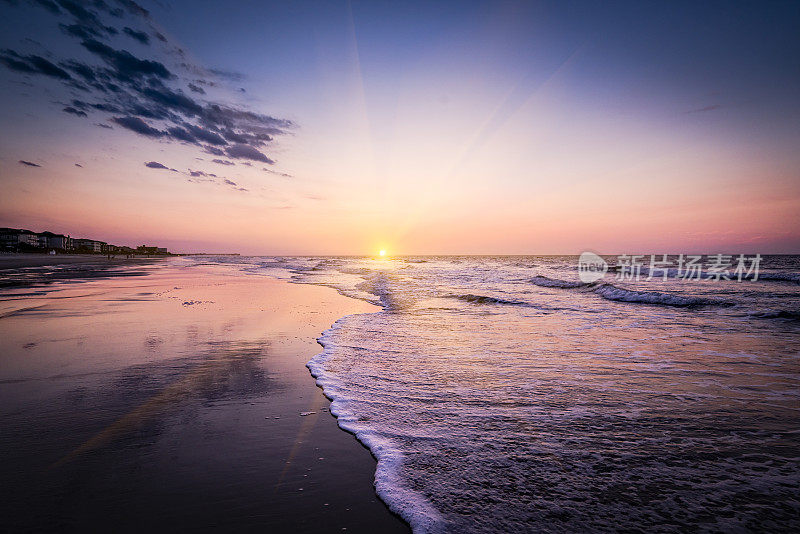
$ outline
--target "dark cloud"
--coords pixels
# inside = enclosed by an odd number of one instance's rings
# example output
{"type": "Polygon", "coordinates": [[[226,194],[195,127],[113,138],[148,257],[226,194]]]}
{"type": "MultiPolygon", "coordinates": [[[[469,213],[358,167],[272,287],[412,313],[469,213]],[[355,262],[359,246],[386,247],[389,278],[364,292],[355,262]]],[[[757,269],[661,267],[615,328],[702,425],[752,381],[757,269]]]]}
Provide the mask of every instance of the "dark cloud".
{"type": "Polygon", "coordinates": [[[71,106],[67,106],[61,110],[67,113],[72,114],[81,117],[88,117],[87,113],[83,111],[71,106]]]}
{"type": "Polygon", "coordinates": [[[59,24],[59,27],[65,34],[82,39],[90,39],[103,36],[101,33],[90,27],[79,24],[72,24],[68,25],[64,24],[59,24]]]}
{"type": "Polygon", "coordinates": [[[190,98],[178,92],[173,91],[165,87],[156,88],[152,87],[147,87],[141,93],[151,101],[157,103],[173,111],[189,116],[196,116],[202,112],[202,107],[190,98]]]}
{"type": "Polygon", "coordinates": [[[75,61],[70,60],[61,63],[61,66],[71,71],[76,74],[84,80],[88,82],[93,82],[97,81],[97,76],[93,68],[85,64],[75,61]]]}
{"type": "Polygon", "coordinates": [[[141,119],[137,117],[127,116],[123,117],[114,117],[110,120],[122,127],[148,137],[159,138],[164,136],[164,132],[156,129],[152,127],[141,119]]]}
{"type": "Polygon", "coordinates": [[[26,166],[35,167],[41,167],[41,165],[29,161],[23,160],[19,160],[19,163],[26,166]]]}
{"type": "Polygon", "coordinates": [[[192,171],[190,168],[189,173],[189,175],[193,177],[212,177],[216,179],[217,175],[213,173],[207,173],[203,171],[192,171]]]}
{"type": "Polygon", "coordinates": [[[76,167],[83,168],[83,166],[81,164],[77,163],[74,164],[76,167]]]}
{"type": "Polygon", "coordinates": [[[168,170],[172,172],[180,172],[173,168],[171,168],[166,166],[161,163],[154,161],[149,161],[151,162],[146,162],[144,165],[149,168],[155,169],[159,169],[168,170]]]}
{"type": "Polygon", "coordinates": [[[173,127],[166,129],[169,136],[177,140],[187,142],[193,144],[197,144],[197,138],[185,129],[181,127],[173,127]]]}
{"type": "MultiPolygon", "coordinates": [[[[274,164],[263,148],[277,136],[286,134],[296,126],[292,121],[277,118],[223,102],[194,100],[194,95],[206,95],[204,87],[218,86],[214,79],[235,83],[245,79],[241,73],[218,69],[206,69],[189,62],[182,50],[167,43],[167,39],[155,29],[148,11],[133,0],[29,0],[61,18],[60,26],[65,34],[78,40],[92,59],[68,58],[53,62],[39,55],[24,55],[11,50],[0,51],[0,64],[11,70],[27,74],[42,74],[59,80],[71,90],[80,90],[84,96],[64,105],[63,112],[83,117],[96,113],[109,113],[108,122],[149,138],[192,145],[220,159],[214,160],[224,165],[234,165],[228,158],[274,164]],[[121,32],[105,23],[108,16],[126,21],[120,25],[122,33],[138,42],[151,45],[153,50],[180,56],[182,68],[173,71],[156,58],[138,57],[127,50],[116,48],[105,41],[111,36],[121,32]]],[[[101,122],[97,125],[104,128],[112,127],[101,122]]]]}
{"type": "Polygon", "coordinates": [[[234,182],[228,179],[224,179],[223,182],[228,185],[235,186],[237,186],[238,185],[234,182]]]}
{"type": "Polygon", "coordinates": [[[123,30],[124,33],[130,37],[138,41],[143,44],[148,45],[150,44],[150,39],[149,35],[145,32],[133,30],[132,28],[126,26],[123,30]]]}
{"type": "Polygon", "coordinates": [[[253,147],[248,145],[240,144],[235,144],[225,149],[226,156],[236,159],[248,159],[256,161],[259,161],[270,164],[274,164],[274,161],[253,147]]]}
{"type": "Polygon", "coordinates": [[[216,145],[220,146],[228,144],[220,135],[211,131],[189,124],[183,125],[199,140],[212,145],[216,145]]]}
{"type": "Polygon", "coordinates": [[[144,60],[137,58],[125,50],[116,50],[94,39],[88,39],[81,42],[84,48],[96,55],[115,69],[120,78],[127,81],[145,76],[152,76],[163,79],[169,79],[175,77],[163,64],[157,61],[148,60],[144,60]]]}
{"type": "Polygon", "coordinates": [[[96,126],[107,129],[113,129],[110,125],[99,123],[97,123],[96,126]]]}
{"type": "Polygon", "coordinates": [[[40,74],[64,80],[71,80],[72,78],[67,72],[43,57],[36,55],[23,56],[11,50],[3,50],[0,54],[0,62],[8,68],[20,72],[35,74],[40,74]]]}
{"type": "Polygon", "coordinates": [[[218,148],[212,146],[206,145],[203,148],[206,153],[217,156],[223,156],[225,155],[224,151],[218,148]]]}
{"type": "Polygon", "coordinates": [[[111,104],[97,103],[95,104],[91,104],[90,106],[95,109],[111,113],[117,113],[121,111],[118,107],[111,104]]]}
{"type": "MultiPolygon", "coordinates": [[[[99,18],[97,12],[91,10],[84,7],[87,2],[75,2],[71,0],[57,0],[60,7],[69,13],[83,28],[87,32],[98,37],[115,35],[119,32],[113,27],[104,25],[99,18]]],[[[108,7],[104,2],[92,2],[99,7],[108,7]]]]}
{"type": "Polygon", "coordinates": [[[219,159],[213,159],[212,162],[223,165],[230,166],[234,165],[236,164],[230,161],[219,159]]]}

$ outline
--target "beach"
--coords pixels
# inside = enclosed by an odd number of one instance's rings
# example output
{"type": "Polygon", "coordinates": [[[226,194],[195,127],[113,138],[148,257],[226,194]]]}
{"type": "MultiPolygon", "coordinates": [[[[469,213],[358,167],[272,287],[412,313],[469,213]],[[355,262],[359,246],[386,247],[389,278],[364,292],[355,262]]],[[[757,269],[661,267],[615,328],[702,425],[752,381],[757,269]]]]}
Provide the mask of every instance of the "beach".
{"type": "Polygon", "coordinates": [[[342,296],[328,288],[294,284],[261,276],[246,276],[222,266],[189,264],[180,259],[118,261],[98,277],[52,277],[65,266],[32,265],[19,258],[1,265],[0,279],[14,281],[0,289],[0,337],[3,349],[0,370],[0,463],[2,530],[94,530],[137,531],[145,529],[388,532],[408,532],[408,527],[377,498],[373,485],[376,462],[367,449],[338,427],[321,389],[317,387],[304,364],[322,350],[316,339],[340,317],[376,311],[376,306],[342,296]]]}

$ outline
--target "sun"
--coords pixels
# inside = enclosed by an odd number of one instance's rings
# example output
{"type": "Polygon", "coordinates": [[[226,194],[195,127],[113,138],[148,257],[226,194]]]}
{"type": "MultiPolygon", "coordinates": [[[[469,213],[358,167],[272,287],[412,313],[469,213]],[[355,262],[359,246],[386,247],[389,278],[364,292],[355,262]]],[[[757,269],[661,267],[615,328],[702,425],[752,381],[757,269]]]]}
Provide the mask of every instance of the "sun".
{"type": "Polygon", "coordinates": [[[381,249],[379,252],[379,256],[384,257],[385,257],[387,253],[385,249],[381,249]]]}

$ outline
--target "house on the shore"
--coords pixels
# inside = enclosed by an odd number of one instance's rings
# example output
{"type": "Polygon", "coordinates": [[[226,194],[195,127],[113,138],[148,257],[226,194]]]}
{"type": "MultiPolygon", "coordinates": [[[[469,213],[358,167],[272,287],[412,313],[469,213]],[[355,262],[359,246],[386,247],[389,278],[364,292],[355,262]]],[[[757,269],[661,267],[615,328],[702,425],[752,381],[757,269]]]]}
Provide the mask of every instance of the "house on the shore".
{"type": "Polygon", "coordinates": [[[74,239],[68,235],[58,234],[48,231],[37,233],[26,229],[0,228],[0,251],[17,252],[65,252],[115,254],[131,255],[135,254],[158,255],[169,255],[167,248],[153,247],[142,245],[136,249],[126,246],[111,245],[105,242],[86,238],[74,239]]]}
{"type": "Polygon", "coordinates": [[[153,255],[160,254],[164,255],[169,254],[168,249],[154,246],[142,245],[136,248],[136,253],[140,254],[153,255]]]}
{"type": "Polygon", "coordinates": [[[104,251],[104,247],[107,246],[107,243],[100,241],[89,239],[73,239],[73,247],[75,251],[80,252],[100,253],[104,251]]]}
{"type": "Polygon", "coordinates": [[[14,250],[39,247],[39,238],[37,234],[29,230],[22,229],[0,228],[0,246],[4,249],[14,249],[14,250]]]}
{"type": "Polygon", "coordinates": [[[56,234],[52,232],[46,231],[38,234],[39,238],[39,245],[41,248],[56,249],[65,251],[73,249],[73,247],[71,238],[62,234],[56,234]]]}

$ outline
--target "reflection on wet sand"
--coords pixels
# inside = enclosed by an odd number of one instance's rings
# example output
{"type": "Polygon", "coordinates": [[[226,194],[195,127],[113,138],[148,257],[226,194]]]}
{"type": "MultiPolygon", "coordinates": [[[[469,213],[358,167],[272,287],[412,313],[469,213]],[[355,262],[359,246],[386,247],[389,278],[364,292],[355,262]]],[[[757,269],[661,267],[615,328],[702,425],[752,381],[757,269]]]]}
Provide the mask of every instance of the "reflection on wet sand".
{"type": "Polygon", "coordinates": [[[352,532],[408,532],[377,498],[372,485],[375,463],[369,452],[337,427],[335,419],[325,414],[327,403],[304,365],[320,349],[314,339],[342,315],[373,310],[370,305],[341,297],[331,290],[294,285],[219,269],[188,267],[175,260],[151,268],[146,276],[121,276],[0,290],[0,337],[3,341],[0,392],[0,531],[173,530],[200,530],[214,527],[235,530],[315,531],[322,524],[352,532]],[[305,410],[318,412],[314,417],[300,417],[305,410]]]}
{"type": "Polygon", "coordinates": [[[55,463],[52,467],[59,467],[80,455],[107,445],[113,441],[138,429],[150,420],[163,414],[188,398],[195,397],[209,400],[227,397],[244,398],[251,395],[265,392],[267,379],[264,371],[257,366],[257,361],[265,356],[268,343],[249,343],[241,342],[228,347],[216,347],[199,363],[195,365],[182,377],[170,384],[161,391],[86,441],[55,463]]]}

